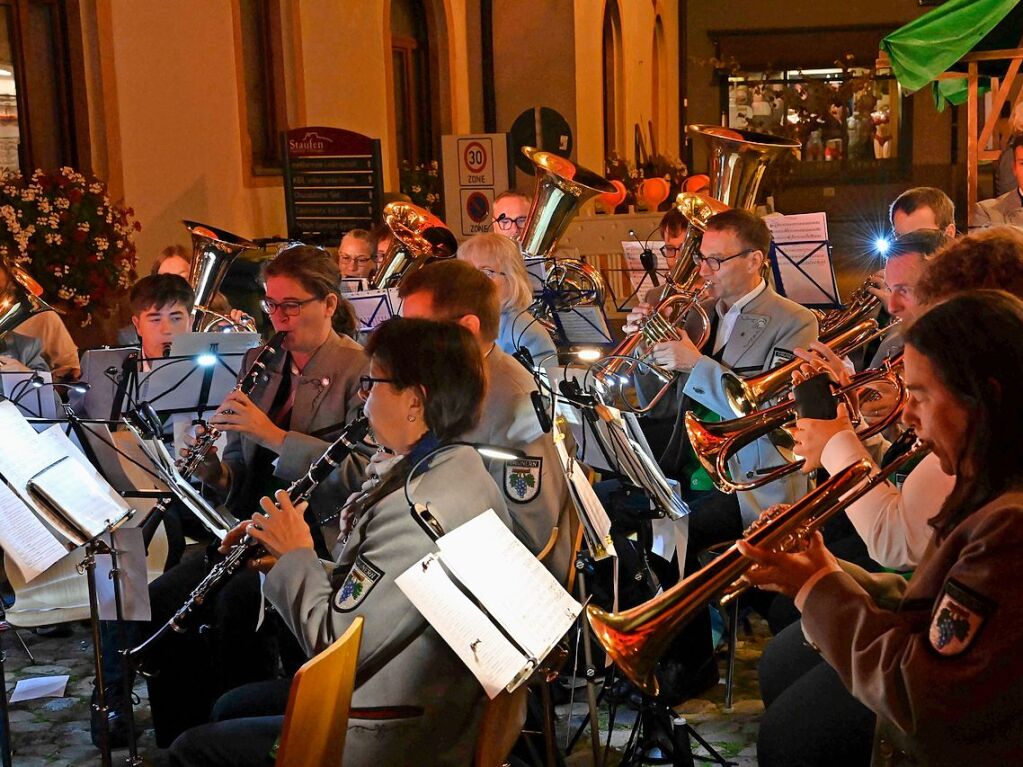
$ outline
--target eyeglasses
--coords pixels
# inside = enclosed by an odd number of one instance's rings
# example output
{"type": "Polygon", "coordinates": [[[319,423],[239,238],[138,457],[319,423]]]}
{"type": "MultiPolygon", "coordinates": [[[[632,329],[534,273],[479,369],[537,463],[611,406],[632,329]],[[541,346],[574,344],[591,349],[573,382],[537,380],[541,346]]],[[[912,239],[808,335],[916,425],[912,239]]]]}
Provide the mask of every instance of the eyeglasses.
{"type": "Polygon", "coordinates": [[[521,230],[526,224],[527,220],[527,216],[520,216],[513,219],[502,213],[495,221],[496,226],[503,231],[507,231],[515,227],[521,230]]]}
{"type": "Polygon", "coordinates": [[[273,315],[279,308],[285,317],[297,316],[300,313],[303,306],[309,303],[320,299],[314,297],[299,301],[291,301],[277,302],[269,298],[265,298],[260,301],[260,307],[269,315],[273,315]]]}
{"type": "Polygon", "coordinates": [[[733,255],[724,258],[712,257],[708,257],[698,252],[693,254],[693,260],[698,268],[703,262],[707,263],[711,271],[716,272],[720,270],[722,264],[726,262],[749,254],[755,251],[755,248],[749,248],[733,255]]]}
{"type": "Polygon", "coordinates": [[[492,280],[499,276],[506,276],[506,273],[502,271],[496,271],[486,267],[482,267],[478,270],[487,277],[492,280]]]}
{"type": "Polygon", "coordinates": [[[352,263],[363,265],[375,260],[375,256],[355,256],[341,253],[339,256],[339,262],[352,263]]]}
{"type": "Polygon", "coordinates": [[[367,397],[376,383],[396,383],[396,379],[374,377],[370,376],[361,376],[359,380],[360,394],[367,397]]]}
{"type": "Polygon", "coordinates": [[[681,247],[662,245],[659,249],[661,255],[670,258],[677,258],[681,251],[681,247]]]}

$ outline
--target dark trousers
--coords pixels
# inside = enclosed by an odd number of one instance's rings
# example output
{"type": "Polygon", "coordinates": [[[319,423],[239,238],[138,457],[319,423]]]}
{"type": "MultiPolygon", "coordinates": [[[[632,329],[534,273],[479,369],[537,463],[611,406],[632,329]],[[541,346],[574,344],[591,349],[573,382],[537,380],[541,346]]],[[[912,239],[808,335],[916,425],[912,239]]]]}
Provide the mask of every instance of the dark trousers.
{"type": "Polygon", "coordinates": [[[170,749],[170,763],[175,767],[266,767],[275,763],[270,754],[281,732],[290,687],[291,679],[279,679],[247,685],[232,690],[221,697],[214,707],[210,723],[188,730],[176,739],[170,749]]]}
{"type": "Polygon", "coordinates": [[[783,630],[767,645],[758,668],[761,692],[766,708],[761,722],[758,740],[758,763],[762,766],[811,767],[820,766],[856,767],[870,765],[875,715],[848,692],[835,671],[805,641],[800,623],[796,622],[783,630]]]}
{"type": "MultiPolygon", "coordinates": [[[[154,647],[145,664],[156,673],[147,680],[157,744],[164,749],[185,729],[208,722],[212,706],[220,694],[241,684],[272,678],[277,669],[275,633],[270,621],[265,621],[257,633],[255,628],[262,598],[257,573],[243,569],[232,576],[210,602],[189,618],[187,632],[169,634],[154,647]]],[[[209,571],[203,551],[188,552],[177,566],[166,572],[150,585],[154,630],[168,620],[182,605],[192,590],[209,571]]]]}

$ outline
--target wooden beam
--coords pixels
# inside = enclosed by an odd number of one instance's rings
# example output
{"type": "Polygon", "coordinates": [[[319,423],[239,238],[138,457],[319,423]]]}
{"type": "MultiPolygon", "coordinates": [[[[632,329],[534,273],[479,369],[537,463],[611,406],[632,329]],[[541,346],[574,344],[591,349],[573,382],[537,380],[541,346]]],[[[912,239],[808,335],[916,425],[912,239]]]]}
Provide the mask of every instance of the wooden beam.
{"type": "Polygon", "coordinates": [[[967,63],[1011,59],[1019,57],[1023,57],[1023,48],[971,52],[962,57],[959,61],[967,63]]]}
{"type": "Polygon", "coordinates": [[[967,225],[969,229],[973,222],[973,210],[978,194],[978,93],[978,67],[976,61],[970,61],[968,66],[967,139],[968,148],[967,171],[967,225]]]}
{"type": "Polygon", "coordinates": [[[1010,63],[1005,75],[993,96],[990,113],[985,115],[985,122],[979,138],[979,147],[986,147],[992,135],[994,128],[1012,85],[1019,72],[1023,58],[1014,58],[1010,63]]]}

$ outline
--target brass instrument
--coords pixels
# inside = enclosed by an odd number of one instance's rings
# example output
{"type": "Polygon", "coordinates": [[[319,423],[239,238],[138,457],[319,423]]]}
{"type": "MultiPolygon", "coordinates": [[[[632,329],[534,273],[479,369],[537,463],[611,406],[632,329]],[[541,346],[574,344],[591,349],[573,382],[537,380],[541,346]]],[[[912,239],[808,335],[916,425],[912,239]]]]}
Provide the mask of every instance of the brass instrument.
{"type": "MultiPolygon", "coordinates": [[[[805,361],[797,357],[756,376],[743,378],[730,371],[721,375],[726,397],[735,414],[740,416],[749,414],[761,407],[767,402],[780,396],[790,389],[792,373],[800,367],[805,361]]],[[[891,331],[893,324],[879,329],[876,321],[871,319],[862,321],[834,336],[826,343],[839,358],[848,354],[891,331]]]]}
{"type": "MultiPolygon", "coordinates": [[[[659,687],[654,671],[656,663],[678,631],[714,598],[723,594],[735,594],[746,586],[743,577],[754,563],[742,555],[733,544],[719,557],[657,597],[627,611],[611,614],[592,605],[587,606],[587,617],[597,639],[619,669],[648,695],[657,696],[659,687]]],[[[881,468],[880,472],[865,482],[873,467],[870,461],[863,459],[838,472],[790,506],[780,505],[767,510],[744,532],[743,539],[750,545],[778,550],[789,550],[830,518],[885,481],[888,475],[929,450],[908,431],[901,439],[914,443],[908,451],[881,468]]]]}
{"type": "MultiPolygon", "coordinates": [[[[280,351],[288,334],[282,331],[275,334],[256,356],[246,373],[233,390],[248,395],[262,379],[271,361],[280,351]]],[[[177,459],[176,466],[182,477],[188,480],[203,461],[220,436],[221,431],[213,426],[208,426],[205,431],[188,450],[186,455],[177,459]]]]}
{"type": "Polygon", "coordinates": [[[394,237],[381,263],[369,281],[370,289],[386,289],[398,287],[404,277],[433,261],[453,257],[457,249],[457,242],[451,232],[426,210],[410,203],[394,202],[384,206],[383,219],[394,237]]]}
{"type": "Polygon", "coordinates": [[[545,258],[547,267],[542,296],[530,309],[541,321],[548,320],[550,311],[563,311],[579,305],[603,305],[607,292],[606,284],[598,269],[580,259],[554,258],[553,254],[558,242],[584,202],[598,194],[616,191],[613,186],[600,175],[558,155],[527,146],[521,151],[534,165],[536,180],[533,198],[519,245],[525,258],[545,258]]]}
{"type": "Polygon", "coordinates": [[[698,255],[707,223],[712,216],[730,209],[728,205],[707,195],[687,192],[681,192],[676,199],[675,206],[687,221],[687,229],[676,260],[661,291],[660,300],[663,301],[675,292],[692,292],[699,280],[699,268],[694,257],[698,255]]]}
{"type": "Polygon", "coordinates": [[[697,348],[702,348],[709,338],[711,322],[700,303],[709,291],[706,286],[692,292],[677,292],[662,300],[650,314],[641,320],[639,330],[626,336],[613,351],[592,366],[594,383],[598,395],[605,404],[641,414],[649,412],[657,405],[679,378],[679,371],[663,369],[648,361],[654,345],[661,342],[681,340],[691,322],[697,323],[696,337],[692,339],[697,348]],[[638,395],[630,397],[627,392],[633,387],[635,374],[648,371],[656,373],[663,385],[646,405],[638,405],[638,395]],[[680,318],[674,322],[666,317],[669,312],[680,318]]]}
{"type": "MultiPolygon", "coordinates": [[[[685,426],[690,443],[699,461],[719,490],[725,493],[754,490],[801,469],[806,462],[802,459],[783,464],[747,481],[732,479],[727,464],[741,450],[766,434],[772,434],[772,441],[779,448],[792,449],[791,436],[782,428],[797,418],[794,400],[790,399],[739,418],[718,422],[701,422],[690,411],[685,414],[685,426]]],[[[886,429],[897,421],[906,398],[905,386],[895,369],[902,363],[900,357],[885,362],[881,367],[863,371],[852,376],[850,384],[838,390],[835,396],[846,397],[858,388],[880,384],[890,386],[895,390],[896,403],[883,419],[856,431],[859,438],[865,439],[886,429]]]]}
{"type": "Polygon", "coordinates": [[[862,284],[853,291],[846,307],[825,312],[818,316],[819,322],[819,340],[826,342],[845,329],[868,318],[880,308],[881,300],[867,290],[872,285],[869,276],[862,284]]]}
{"type": "Polygon", "coordinates": [[[35,280],[21,268],[11,264],[4,259],[0,259],[0,267],[6,271],[9,277],[7,287],[0,296],[0,340],[33,315],[55,310],[37,296],[42,292],[35,280]],[[34,288],[39,288],[37,293],[34,288]]]}
{"type": "Polygon", "coordinates": [[[235,259],[243,252],[259,248],[255,243],[231,233],[196,222],[187,220],[183,222],[190,233],[193,251],[192,261],[188,280],[193,289],[195,297],[192,319],[192,331],[197,332],[258,332],[251,318],[238,322],[210,308],[220,286],[235,259]]]}

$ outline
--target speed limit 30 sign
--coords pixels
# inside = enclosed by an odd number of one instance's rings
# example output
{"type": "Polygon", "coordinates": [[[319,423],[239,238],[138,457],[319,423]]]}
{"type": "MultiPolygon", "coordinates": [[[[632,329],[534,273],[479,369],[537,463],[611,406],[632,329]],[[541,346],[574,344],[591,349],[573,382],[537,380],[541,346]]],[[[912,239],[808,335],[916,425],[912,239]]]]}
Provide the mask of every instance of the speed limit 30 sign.
{"type": "Polygon", "coordinates": [[[471,186],[491,187],[494,185],[493,146],[491,138],[482,138],[464,139],[458,139],[459,174],[460,186],[464,187],[471,186]]]}

